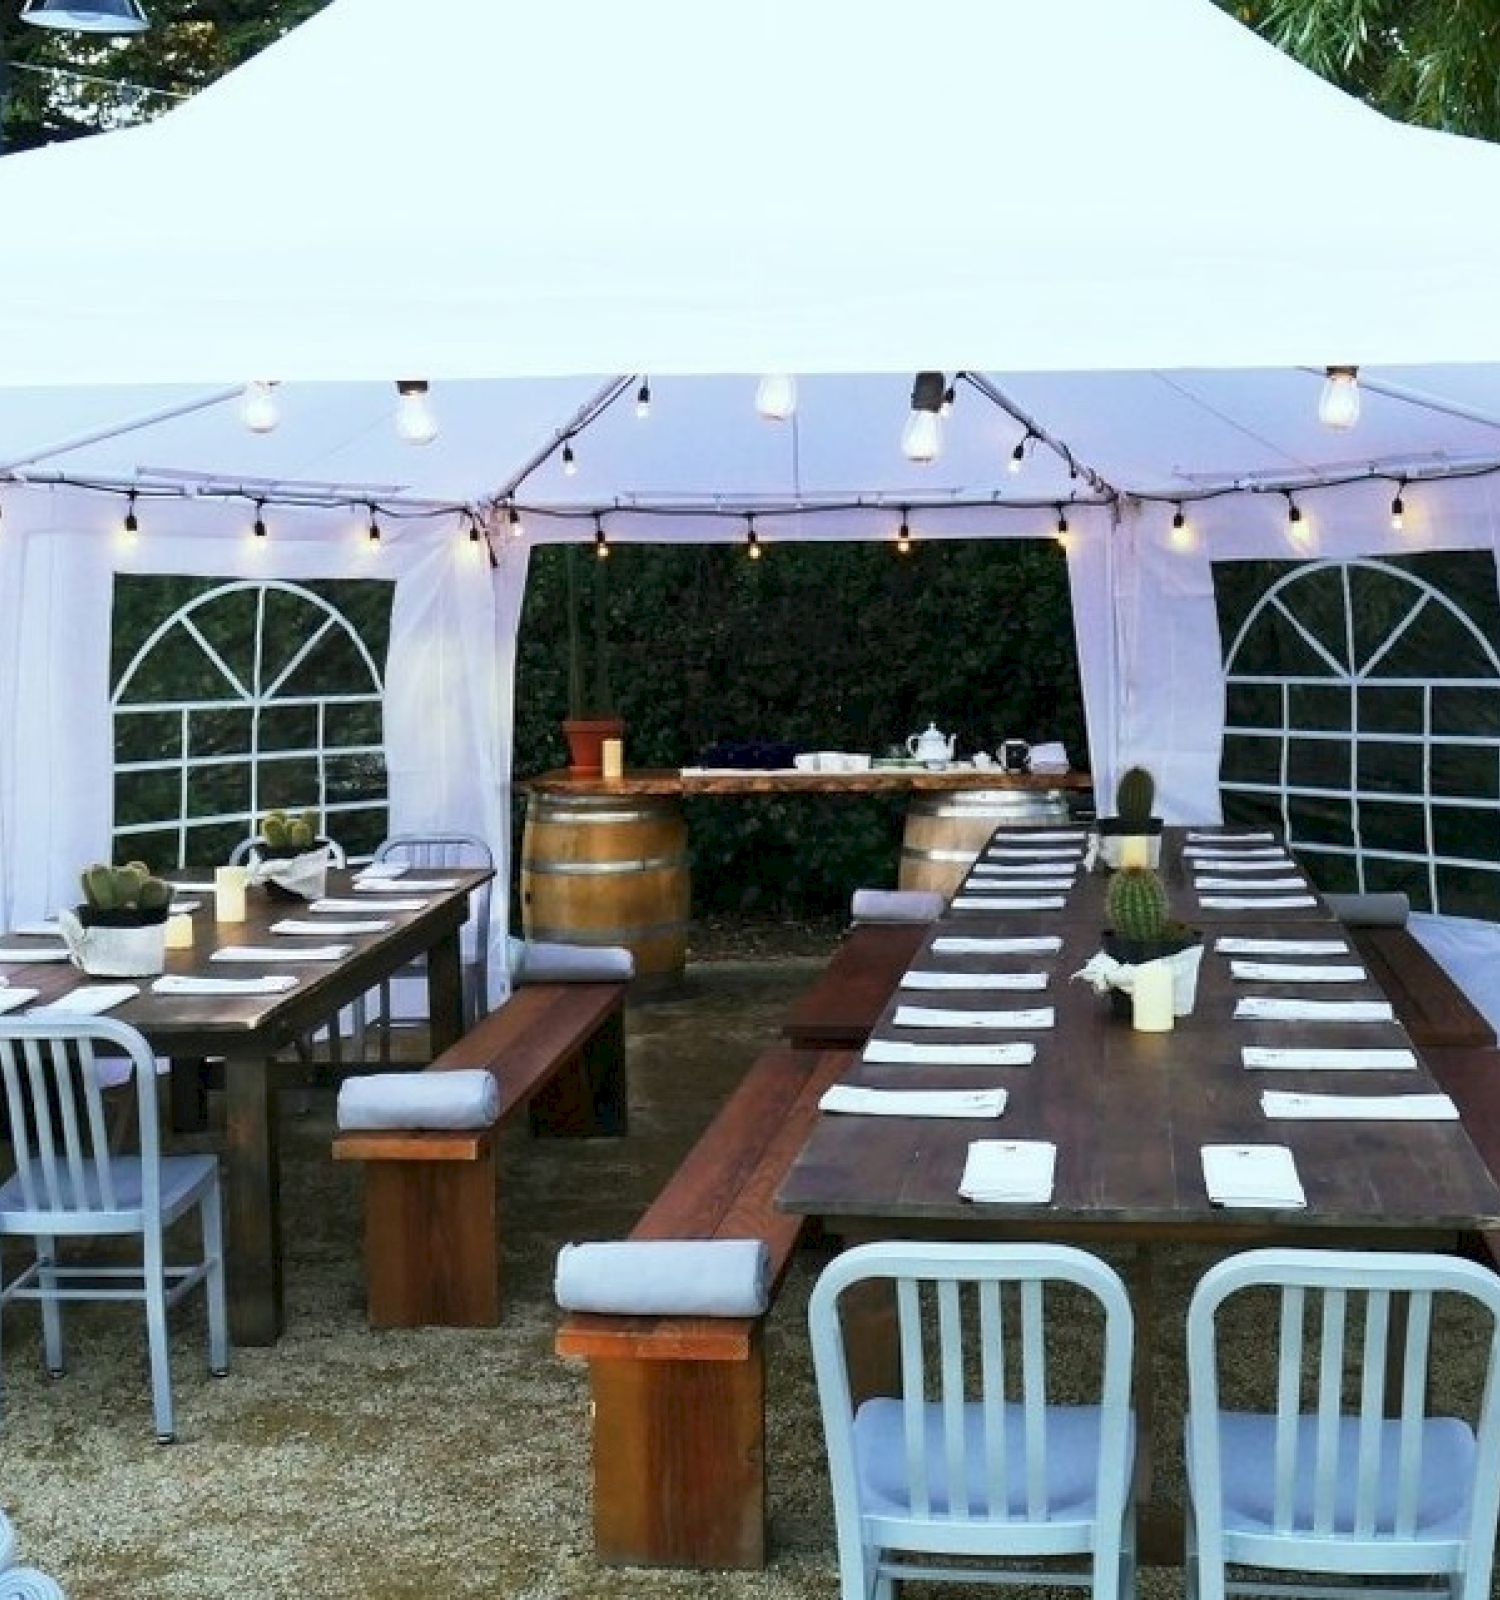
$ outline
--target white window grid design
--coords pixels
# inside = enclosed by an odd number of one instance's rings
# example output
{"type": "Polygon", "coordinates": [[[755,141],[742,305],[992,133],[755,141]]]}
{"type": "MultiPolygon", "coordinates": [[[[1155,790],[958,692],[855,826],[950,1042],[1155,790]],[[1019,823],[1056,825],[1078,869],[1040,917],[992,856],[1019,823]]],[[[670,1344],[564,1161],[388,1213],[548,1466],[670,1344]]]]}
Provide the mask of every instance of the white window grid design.
{"type": "Polygon", "coordinates": [[[379,667],[358,631],[336,607],[312,590],[281,580],[238,580],[219,585],[185,603],[155,627],[122,672],[111,699],[114,718],[174,714],[180,718],[178,755],[161,758],[115,762],[114,774],[177,772],[179,804],[176,817],[114,826],[115,839],[177,831],[177,868],[189,864],[188,841],[193,832],[217,826],[240,825],[249,834],[261,815],[260,787],[263,763],[314,760],[317,771],[317,804],[321,828],[336,837],[336,826],[330,819],[341,813],[388,811],[387,797],[334,801],[327,799],[328,758],[383,756],[383,744],[339,744],[327,745],[327,710],[334,706],[374,706],[383,713],[383,683],[379,667]],[[179,624],[193,638],[232,692],[227,697],[126,703],[123,698],[140,667],[179,624]],[[370,676],[369,692],[289,695],[282,690],[312,653],[335,628],[342,631],[354,645],[370,676]],[[226,596],[247,591],[255,594],[254,651],[249,683],[230,666],[194,620],[193,612],[226,596]],[[323,618],[269,682],[264,679],[263,658],[267,595],[274,590],[291,595],[323,618]],[[189,782],[194,772],[225,766],[248,766],[250,785],[248,808],[217,814],[189,816],[189,782]],[[249,742],[245,750],[192,755],[190,728],[193,712],[249,710],[249,742]],[[310,746],[260,749],[260,721],[263,710],[312,707],[316,716],[316,737],[310,746]]]}
{"type": "Polygon", "coordinates": [[[1367,862],[1375,859],[1416,864],[1425,869],[1431,908],[1440,909],[1439,868],[1495,870],[1500,860],[1500,798],[1446,794],[1433,790],[1433,750],[1466,747],[1491,750],[1500,763],[1500,742],[1489,736],[1434,732],[1433,699],[1437,690],[1478,689],[1500,692],[1500,657],[1494,645],[1450,597],[1417,575],[1377,560],[1317,563],[1296,568],[1272,585],[1247,615],[1226,653],[1226,687],[1251,686],[1280,690],[1280,725],[1226,723],[1224,735],[1281,742],[1276,782],[1220,778],[1220,790],[1274,799],[1288,842],[1303,854],[1353,858],[1359,892],[1367,890],[1367,862]],[[1483,676],[1420,678],[1381,675],[1378,666],[1430,607],[1440,607],[1458,621],[1482,651],[1491,671],[1483,676]],[[1351,571],[1373,570],[1412,587],[1412,602],[1363,665],[1357,665],[1351,571]],[[1273,675],[1235,672],[1235,663],[1259,621],[1273,613],[1290,626],[1327,666],[1327,673],[1273,675]],[[1285,604],[1286,591],[1312,574],[1338,570],[1342,585],[1345,661],[1340,661],[1285,604]],[[1421,789],[1413,795],[1362,787],[1361,747],[1383,744],[1422,748],[1421,789]],[[1444,809],[1491,812],[1495,819],[1494,850],[1488,857],[1469,857],[1438,851],[1434,817],[1444,809]],[[1350,744],[1349,787],[1334,789],[1290,781],[1290,757],[1298,740],[1350,744]],[[1360,727],[1360,690],[1414,689],[1421,692],[1421,726],[1405,731],[1384,731],[1360,727]],[[1362,824],[1363,805],[1408,806],[1421,813],[1424,849],[1419,852],[1366,840],[1362,824]],[[1295,838],[1292,804],[1307,798],[1349,803],[1352,845],[1295,838]],[[1349,728],[1323,729],[1292,725],[1292,692],[1306,687],[1347,689],[1351,716],[1349,728]]]}

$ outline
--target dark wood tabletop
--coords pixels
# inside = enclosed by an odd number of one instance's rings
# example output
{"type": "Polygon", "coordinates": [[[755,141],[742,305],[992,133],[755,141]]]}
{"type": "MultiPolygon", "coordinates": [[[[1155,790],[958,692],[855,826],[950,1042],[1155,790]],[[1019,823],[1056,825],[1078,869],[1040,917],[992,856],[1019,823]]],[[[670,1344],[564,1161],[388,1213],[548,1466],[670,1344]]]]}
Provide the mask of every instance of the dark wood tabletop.
{"type": "Polygon", "coordinates": [[[861,772],[826,773],[789,770],[719,769],[634,769],[615,779],[560,770],[538,774],[519,782],[518,787],[530,793],[561,797],[737,795],[802,793],[853,794],[989,790],[1006,791],[1088,791],[1093,783],[1088,773],[1040,774],[1007,772],[997,767],[985,770],[959,765],[934,770],[913,762],[861,772]]]}
{"type": "MultiPolygon", "coordinates": [[[[1000,914],[951,912],[932,928],[913,965],[950,971],[1046,971],[1044,991],[897,990],[871,1037],[937,1043],[1030,1040],[1037,1059],[1025,1067],[879,1066],[851,1057],[850,1082],[881,1088],[1006,1087],[1010,1098],[1002,1118],[992,1122],[823,1115],[783,1184],[777,1202],[788,1210],[873,1224],[920,1223],[1015,1232],[1094,1232],[1103,1237],[1215,1236],[1249,1228],[1453,1232],[1500,1224],[1500,1193],[1459,1123],[1267,1120],[1259,1104],[1262,1090],[1362,1094],[1432,1092],[1436,1086],[1422,1065],[1405,1072],[1248,1071],[1240,1061],[1242,1046],[1411,1047],[1398,1022],[1244,1021],[1231,1017],[1237,997],[1277,994],[1320,1000],[1381,999],[1375,980],[1321,985],[1268,985],[1237,980],[1214,942],[1223,936],[1337,939],[1343,932],[1332,920],[1238,913],[1213,923],[1186,907],[1182,915],[1204,927],[1205,944],[1196,1009],[1167,1034],[1142,1033],[1111,1013],[1110,998],[1071,978],[1099,948],[1104,878],[1082,879],[1064,911],[1000,914]],[[1270,1143],[1290,1146],[1308,1199],[1305,1211],[1224,1210],[1209,1203],[1202,1176],[1200,1147],[1215,1143],[1270,1143]],[[970,1141],[985,1138],[1045,1139],[1058,1145],[1055,1196],[1047,1206],[981,1205],[960,1198],[957,1188],[970,1141]],[[913,1004],[959,1010],[1055,1008],[1055,1027],[1030,1032],[895,1028],[895,1007],[913,1004]],[[1062,937],[1058,954],[934,956],[932,940],[950,936],[1043,935],[1062,937]]],[[[1180,836],[1168,840],[1163,876],[1184,883],[1180,836]]],[[[1348,956],[1306,959],[1362,964],[1351,942],[1348,956]]],[[[1025,835],[1006,828],[996,838],[1025,835]]]]}

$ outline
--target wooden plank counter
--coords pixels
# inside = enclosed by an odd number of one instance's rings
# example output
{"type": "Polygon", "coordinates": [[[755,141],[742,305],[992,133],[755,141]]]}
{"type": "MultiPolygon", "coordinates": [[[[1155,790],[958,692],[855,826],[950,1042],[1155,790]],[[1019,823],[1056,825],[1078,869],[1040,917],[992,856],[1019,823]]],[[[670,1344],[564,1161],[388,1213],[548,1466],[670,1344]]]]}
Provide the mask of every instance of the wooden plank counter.
{"type": "Polygon", "coordinates": [[[915,763],[846,773],[728,769],[641,769],[612,780],[555,770],[522,782],[529,799],[521,856],[521,897],[526,936],[584,945],[623,945],[634,952],[638,976],[649,986],[678,982],[685,964],[691,895],[684,798],[799,794],[845,796],[910,794],[902,856],[900,887],[952,891],[995,826],[1002,821],[1043,823],[1067,818],[1070,797],[1092,789],[1088,774],[1021,774],[953,766],[935,770],[915,763]]]}

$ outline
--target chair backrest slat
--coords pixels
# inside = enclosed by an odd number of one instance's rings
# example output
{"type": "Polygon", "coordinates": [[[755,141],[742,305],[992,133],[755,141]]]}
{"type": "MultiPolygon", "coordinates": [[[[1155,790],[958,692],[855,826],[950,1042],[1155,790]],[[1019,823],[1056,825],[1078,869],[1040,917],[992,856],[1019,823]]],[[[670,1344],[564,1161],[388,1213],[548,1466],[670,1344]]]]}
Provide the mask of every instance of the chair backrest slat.
{"type": "Polygon", "coordinates": [[[1387,1339],[1391,1299],[1389,1292],[1376,1289],[1366,1297],[1364,1342],[1362,1356],[1354,1532],[1367,1537],[1375,1531],[1381,1454],[1387,1339]]]}
{"type": "Polygon", "coordinates": [[[1314,1514],[1314,1532],[1326,1535],[1332,1531],[1338,1479],[1338,1454],[1344,1362],[1344,1341],[1347,1313],[1347,1293],[1342,1290],[1327,1290],[1323,1296],[1316,1421],[1314,1514]]]}
{"type": "Polygon", "coordinates": [[[90,1209],[90,1189],[86,1177],[84,1153],[80,1130],[73,1074],[66,1040],[51,1040],[50,1047],[54,1091],[57,1097],[59,1123],[67,1165],[68,1180],[75,1207],[82,1209],[90,1209]]]}
{"type": "Polygon", "coordinates": [[[1410,1537],[1415,1530],[1421,1488],[1422,1428],[1425,1412],[1433,1296],[1430,1291],[1422,1290],[1408,1295],[1406,1305],[1406,1332],[1398,1442],[1397,1493],[1395,1530],[1397,1537],[1410,1537]]]}
{"type": "Polygon", "coordinates": [[[981,1377],[985,1459],[986,1511],[988,1517],[1006,1519],[1011,1515],[1007,1484],[1007,1415],[1005,1381],[1004,1319],[1000,1284],[987,1278],[978,1284],[981,1377]]]}
{"type": "Polygon", "coordinates": [[[1046,1360],[1043,1333],[1043,1286],[1037,1280],[1027,1280],[1021,1286],[1022,1332],[1022,1395],[1024,1411],[1025,1466],[1028,1515],[1034,1519],[1042,1517],[1048,1509],[1046,1485],[1046,1360]]]}
{"type": "Polygon", "coordinates": [[[26,1071],[21,1051],[16,1047],[21,1041],[0,1038],[0,1069],[4,1075],[7,1110],[14,1156],[23,1199],[28,1210],[35,1211],[42,1208],[42,1198],[37,1188],[31,1125],[28,1110],[30,1095],[22,1077],[26,1071]]]}
{"type": "MultiPolygon", "coordinates": [[[[114,1165],[102,1095],[99,1085],[97,1059],[93,1039],[83,1036],[77,1042],[88,1121],[90,1140],[100,1204],[106,1210],[118,1209],[114,1165]]],[[[154,1085],[151,1091],[154,1100],[154,1085]]]]}
{"type": "Polygon", "coordinates": [[[41,1047],[43,1040],[34,1037],[25,1039],[23,1044],[36,1142],[36,1157],[40,1168],[41,1192],[46,1208],[53,1210],[70,1210],[65,1204],[53,1127],[52,1098],[49,1092],[49,1076],[41,1047]]]}
{"type": "Polygon", "coordinates": [[[1295,1504],[1295,1488],[1299,1438],[1300,1393],[1305,1314],[1305,1293],[1299,1286],[1287,1290],[1282,1298],[1279,1335],[1281,1358],[1278,1372],[1274,1445],[1274,1484],[1273,1525],[1277,1532],[1285,1533],[1291,1530],[1295,1504]]]}
{"type": "Polygon", "coordinates": [[[953,1280],[941,1280],[937,1286],[939,1357],[949,1514],[957,1518],[969,1518],[974,1510],[970,1500],[963,1363],[963,1334],[959,1285],[953,1280]]]}
{"type": "Polygon", "coordinates": [[[897,1282],[898,1321],[902,1383],[903,1423],[907,1475],[914,1511],[923,1516],[931,1513],[930,1481],[928,1472],[925,1401],[926,1385],[921,1319],[921,1300],[918,1282],[903,1278],[897,1282]]]}

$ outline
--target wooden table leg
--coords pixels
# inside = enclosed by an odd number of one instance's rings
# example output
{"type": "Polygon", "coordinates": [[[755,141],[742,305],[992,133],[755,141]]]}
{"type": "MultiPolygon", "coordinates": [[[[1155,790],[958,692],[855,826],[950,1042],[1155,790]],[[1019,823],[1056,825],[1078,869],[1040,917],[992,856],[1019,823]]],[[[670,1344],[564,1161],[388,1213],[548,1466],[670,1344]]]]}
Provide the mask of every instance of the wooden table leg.
{"type": "Polygon", "coordinates": [[[272,1063],[262,1055],[227,1059],[225,1067],[226,1129],[225,1167],[226,1247],[230,1325],[233,1342],[242,1345],[271,1345],[279,1338],[284,1326],[283,1285],[275,1090],[271,1083],[272,1063]]]}
{"type": "Polygon", "coordinates": [[[434,1058],[459,1040],[464,1031],[461,944],[461,929],[455,926],[428,949],[427,957],[428,1008],[431,1052],[434,1058]]]}
{"type": "Polygon", "coordinates": [[[208,1107],[206,1083],[207,1062],[202,1058],[174,1058],[171,1062],[170,1085],[171,1127],[177,1133],[194,1133],[204,1131],[208,1122],[208,1107]]]}

